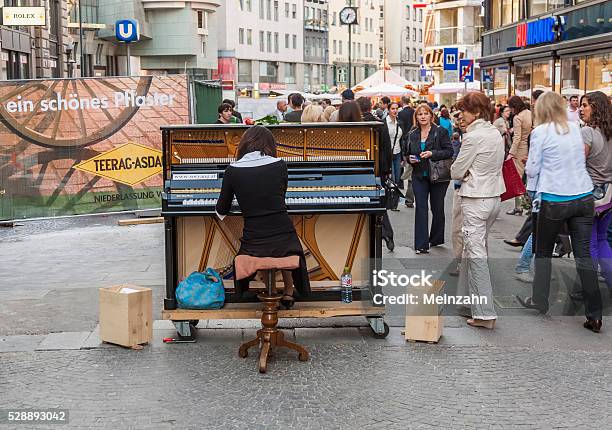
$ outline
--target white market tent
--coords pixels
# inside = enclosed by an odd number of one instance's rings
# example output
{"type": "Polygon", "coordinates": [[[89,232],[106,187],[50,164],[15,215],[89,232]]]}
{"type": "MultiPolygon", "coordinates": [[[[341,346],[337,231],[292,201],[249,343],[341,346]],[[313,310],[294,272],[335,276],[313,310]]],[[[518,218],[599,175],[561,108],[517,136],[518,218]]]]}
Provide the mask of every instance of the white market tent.
{"type": "Polygon", "coordinates": [[[380,97],[384,96],[393,97],[397,97],[405,95],[416,97],[420,94],[418,92],[410,90],[401,86],[388,83],[382,83],[382,84],[364,89],[355,93],[355,97],[380,97]]]}
{"type": "MultiPolygon", "coordinates": [[[[466,88],[464,83],[460,82],[446,82],[431,86],[428,91],[432,94],[445,94],[462,93],[466,92],[466,88]]],[[[476,81],[472,82],[467,82],[467,91],[480,91],[480,81],[476,81]]]]}
{"type": "Polygon", "coordinates": [[[356,85],[353,88],[354,91],[360,88],[366,89],[368,88],[377,86],[385,83],[399,86],[403,87],[407,85],[411,85],[411,83],[389,68],[387,69],[383,67],[372,75],[356,85]]]}

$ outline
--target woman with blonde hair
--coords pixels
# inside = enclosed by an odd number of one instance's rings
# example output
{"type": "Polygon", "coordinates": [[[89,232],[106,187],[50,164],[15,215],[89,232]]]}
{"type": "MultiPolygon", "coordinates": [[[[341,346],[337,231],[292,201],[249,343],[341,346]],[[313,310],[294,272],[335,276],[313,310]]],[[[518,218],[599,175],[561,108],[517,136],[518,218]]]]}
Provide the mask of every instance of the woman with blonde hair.
{"type": "Polygon", "coordinates": [[[430,247],[444,244],[444,229],[445,225],[444,202],[445,195],[450,181],[450,171],[447,179],[431,181],[431,162],[452,159],[453,151],[448,132],[434,123],[434,114],[431,108],[426,104],[421,104],[415,109],[414,118],[414,128],[409,132],[407,142],[404,148],[404,155],[412,166],[412,185],[416,203],[415,218],[415,254],[423,254],[428,253],[430,247]],[[432,217],[431,230],[428,235],[428,200],[431,205],[432,217]]]}
{"type": "Polygon", "coordinates": [[[322,121],[325,122],[330,122],[331,116],[336,110],[336,108],[335,107],[330,105],[325,108],[322,115],[322,121]]]}
{"type": "Polygon", "coordinates": [[[517,297],[524,307],[538,310],[542,313],[548,312],[551,272],[551,259],[556,238],[565,222],[568,225],[573,247],[576,267],[582,286],[586,318],[584,327],[598,333],[602,325],[602,300],[598,285],[597,274],[591,260],[590,243],[594,212],[593,183],[587,171],[584,144],[579,127],[574,123],[568,122],[565,101],[558,93],[546,92],[539,97],[535,110],[535,118],[538,125],[532,132],[526,170],[529,181],[536,185],[534,205],[539,206],[536,231],[535,260],[535,274],[532,290],[532,297],[517,297]],[[559,180],[559,178],[571,178],[571,180],[559,180]]]}
{"type": "Polygon", "coordinates": [[[319,105],[314,104],[310,104],[304,108],[301,119],[301,123],[311,123],[322,122],[323,108],[319,105]]]}

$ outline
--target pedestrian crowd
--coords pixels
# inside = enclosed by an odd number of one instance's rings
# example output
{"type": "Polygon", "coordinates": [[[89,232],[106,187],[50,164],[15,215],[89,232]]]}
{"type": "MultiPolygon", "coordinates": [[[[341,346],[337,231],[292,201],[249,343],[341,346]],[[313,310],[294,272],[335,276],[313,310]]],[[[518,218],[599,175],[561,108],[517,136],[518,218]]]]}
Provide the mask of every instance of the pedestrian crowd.
{"type": "MultiPolygon", "coordinates": [[[[458,277],[458,295],[478,295],[488,299],[464,309],[469,325],[493,329],[497,318],[493,302],[491,278],[489,273],[487,238],[500,212],[501,195],[505,193],[508,169],[524,182],[526,194],[515,196],[513,208],[506,214],[514,216],[528,215],[516,238],[504,241],[509,245],[523,248],[515,269],[518,280],[532,284],[532,296],[516,298],[523,307],[548,313],[551,276],[551,258],[573,254],[581,288],[569,293],[572,300],[584,302],[586,318],[584,327],[598,333],[601,329],[603,308],[598,273],[612,293],[612,105],[609,97],[598,91],[567,99],[554,92],[535,90],[529,102],[518,96],[509,97],[506,105],[494,104],[482,92],[468,92],[450,107],[403,97],[398,101],[383,96],[375,106],[367,96],[356,99],[354,93],[347,88],[337,104],[326,98],[319,103],[310,103],[299,93],[290,94],[286,100],[279,100],[272,115],[279,121],[302,123],[377,121],[383,122],[378,168],[387,192],[387,209],[396,211],[403,196],[406,207],[415,209],[414,248],[416,255],[428,253],[430,248],[443,245],[445,240],[445,198],[449,185],[453,193],[451,240],[457,264],[450,274],[458,277]]],[[[243,122],[232,101],[225,100],[219,107],[219,124],[243,122]]],[[[383,238],[389,250],[394,251],[393,229],[386,213],[383,218],[383,238]]]]}

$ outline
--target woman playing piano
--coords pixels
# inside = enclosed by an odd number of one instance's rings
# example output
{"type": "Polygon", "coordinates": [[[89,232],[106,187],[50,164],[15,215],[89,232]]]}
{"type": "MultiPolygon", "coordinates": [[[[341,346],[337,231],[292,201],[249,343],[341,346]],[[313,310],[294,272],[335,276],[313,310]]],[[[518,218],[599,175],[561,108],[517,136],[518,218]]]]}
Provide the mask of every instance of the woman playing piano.
{"type": "MultiPolygon", "coordinates": [[[[288,308],[292,306],[294,301],[294,284],[301,296],[307,296],[310,291],[304,253],[293,223],[288,215],[285,203],[285,196],[288,184],[288,170],[285,161],[276,157],[276,143],[271,132],[263,126],[253,126],[244,133],[238,146],[235,161],[225,171],[220,194],[216,207],[217,216],[222,219],[229,213],[235,196],[244,220],[243,234],[238,255],[250,255],[256,257],[284,257],[292,255],[300,255],[300,267],[289,272],[283,270],[283,279],[285,286],[281,303],[288,308]]],[[[237,293],[239,297],[247,287],[249,280],[237,281],[237,293]]]]}

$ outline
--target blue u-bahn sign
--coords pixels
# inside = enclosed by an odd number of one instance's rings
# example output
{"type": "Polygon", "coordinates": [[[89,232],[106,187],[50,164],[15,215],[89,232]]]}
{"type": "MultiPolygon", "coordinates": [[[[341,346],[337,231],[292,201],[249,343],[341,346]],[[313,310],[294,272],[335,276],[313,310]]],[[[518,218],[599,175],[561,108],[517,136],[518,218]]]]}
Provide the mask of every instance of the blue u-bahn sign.
{"type": "Polygon", "coordinates": [[[139,40],[139,32],[138,21],[131,19],[124,19],[116,21],[115,28],[115,33],[117,40],[123,42],[127,43],[134,42],[139,40]]]}

